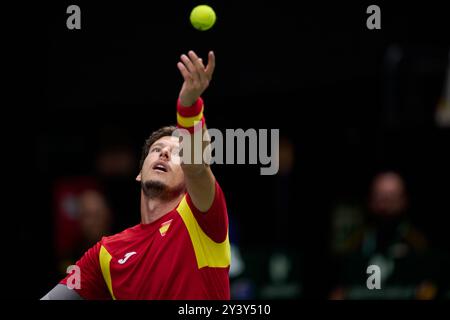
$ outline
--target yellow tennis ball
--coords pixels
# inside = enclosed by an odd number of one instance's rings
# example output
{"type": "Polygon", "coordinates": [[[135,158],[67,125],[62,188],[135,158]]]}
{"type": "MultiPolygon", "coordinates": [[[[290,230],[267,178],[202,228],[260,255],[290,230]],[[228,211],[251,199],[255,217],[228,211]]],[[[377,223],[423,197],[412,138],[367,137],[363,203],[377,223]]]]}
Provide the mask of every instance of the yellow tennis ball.
{"type": "Polygon", "coordinates": [[[210,29],[215,23],[216,19],[216,15],[214,11],[210,6],[206,5],[198,5],[191,11],[190,18],[191,24],[197,29],[201,31],[204,31],[210,29]]]}

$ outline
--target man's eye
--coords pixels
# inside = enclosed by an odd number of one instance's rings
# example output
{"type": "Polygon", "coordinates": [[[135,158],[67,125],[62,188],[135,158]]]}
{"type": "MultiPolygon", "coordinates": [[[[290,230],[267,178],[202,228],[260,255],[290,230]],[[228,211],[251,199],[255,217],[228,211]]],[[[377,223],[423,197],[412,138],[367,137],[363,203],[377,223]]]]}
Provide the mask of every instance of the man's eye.
{"type": "Polygon", "coordinates": [[[159,152],[160,150],[160,148],[158,147],[156,147],[152,149],[151,152],[159,152]]]}

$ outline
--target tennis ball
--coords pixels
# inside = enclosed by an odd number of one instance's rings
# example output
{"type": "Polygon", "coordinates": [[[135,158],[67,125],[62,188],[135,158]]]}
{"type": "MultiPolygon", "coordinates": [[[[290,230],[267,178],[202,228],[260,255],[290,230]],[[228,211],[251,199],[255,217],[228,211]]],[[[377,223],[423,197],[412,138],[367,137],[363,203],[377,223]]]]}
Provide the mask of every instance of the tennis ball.
{"type": "Polygon", "coordinates": [[[206,5],[197,5],[191,12],[190,17],[190,21],[193,26],[197,29],[201,31],[204,31],[210,29],[215,23],[216,19],[216,15],[214,11],[210,6],[206,5]]]}

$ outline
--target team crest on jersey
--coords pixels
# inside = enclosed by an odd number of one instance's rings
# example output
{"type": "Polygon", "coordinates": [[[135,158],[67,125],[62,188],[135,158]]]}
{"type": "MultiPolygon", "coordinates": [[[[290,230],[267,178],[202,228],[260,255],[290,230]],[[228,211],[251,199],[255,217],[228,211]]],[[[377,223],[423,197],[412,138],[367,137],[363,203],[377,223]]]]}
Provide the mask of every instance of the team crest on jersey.
{"type": "Polygon", "coordinates": [[[165,236],[165,235],[167,232],[173,219],[171,219],[161,224],[161,228],[160,226],[159,231],[161,235],[161,236],[165,236]]]}

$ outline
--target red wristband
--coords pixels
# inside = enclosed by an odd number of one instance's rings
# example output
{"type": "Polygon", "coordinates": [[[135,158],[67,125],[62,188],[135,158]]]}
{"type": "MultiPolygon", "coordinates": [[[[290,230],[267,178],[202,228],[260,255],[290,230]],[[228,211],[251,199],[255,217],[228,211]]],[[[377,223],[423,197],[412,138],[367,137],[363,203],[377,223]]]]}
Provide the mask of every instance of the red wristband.
{"type": "Polygon", "coordinates": [[[179,98],[178,97],[177,104],[177,112],[183,117],[192,117],[198,115],[202,110],[203,105],[203,101],[201,97],[200,96],[192,106],[182,106],[179,98]]]}

